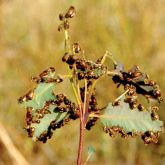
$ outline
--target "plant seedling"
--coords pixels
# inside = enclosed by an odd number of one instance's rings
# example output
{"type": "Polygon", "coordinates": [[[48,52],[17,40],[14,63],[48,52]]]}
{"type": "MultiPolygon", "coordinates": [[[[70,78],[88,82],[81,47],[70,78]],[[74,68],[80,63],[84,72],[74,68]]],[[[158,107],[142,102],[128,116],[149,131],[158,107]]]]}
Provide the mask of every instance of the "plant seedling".
{"type": "Polygon", "coordinates": [[[70,37],[68,31],[70,27],[70,20],[75,16],[76,12],[75,8],[71,6],[66,13],[59,13],[59,19],[61,23],[58,27],[58,30],[64,32],[65,40],[65,52],[61,60],[68,65],[68,71],[67,75],[61,75],[57,74],[55,68],[51,67],[40,73],[38,77],[33,77],[32,80],[36,85],[34,89],[32,89],[24,95],[19,98],[18,102],[26,107],[26,125],[25,127],[30,137],[37,141],[41,141],[45,144],[52,136],[54,131],[68,124],[70,120],[77,120],[80,124],[80,129],[79,134],[80,134],[77,158],[77,165],[83,165],[82,156],[85,130],[91,130],[95,125],[98,120],[100,120],[104,131],[112,137],[119,133],[123,138],[140,136],[145,144],[157,143],[160,133],[164,130],[163,122],[159,120],[158,107],[149,103],[153,101],[160,103],[163,101],[161,96],[161,91],[158,85],[155,81],[149,79],[148,75],[141,71],[137,64],[127,71],[124,68],[122,64],[115,61],[112,55],[107,50],[104,55],[95,62],[84,58],[80,44],[76,42],[74,43],[70,43],[70,37]],[[96,84],[100,78],[106,76],[111,77],[113,82],[116,84],[117,88],[123,87],[124,93],[114,100],[109,102],[107,105],[102,108],[98,108],[96,93],[96,84]],[[76,101],[75,103],[64,93],[55,93],[59,83],[63,83],[67,79],[69,79],[76,101]],[[105,64],[105,62],[108,58],[113,61],[114,69],[110,71],[105,64]],[[148,108],[141,104],[137,96],[142,95],[148,102],[148,108]]]}

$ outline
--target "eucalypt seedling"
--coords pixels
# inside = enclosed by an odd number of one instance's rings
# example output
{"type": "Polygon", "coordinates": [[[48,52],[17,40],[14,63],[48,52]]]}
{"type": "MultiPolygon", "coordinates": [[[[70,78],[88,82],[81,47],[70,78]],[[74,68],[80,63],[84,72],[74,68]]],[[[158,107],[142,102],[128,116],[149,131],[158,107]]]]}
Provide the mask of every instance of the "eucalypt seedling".
{"type": "Polygon", "coordinates": [[[163,130],[163,122],[159,120],[158,107],[154,105],[154,102],[162,103],[161,92],[159,87],[155,81],[149,80],[148,76],[140,70],[138,66],[133,66],[130,70],[126,71],[121,63],[116,62],[108,51],[100,58],[95,62],[88,60],[85,58],[80,46],[77,42],[72,44],[70,43],[68,31],[70,24],[70,19],[74,17],[76,12],[74,7],[71,6],[66,13],[58,15],[61,22],[57,30],[64,32],[65,38],[65,52],[61,59],[68,65],[68,71],[67,76],[58,75],[53,67],[50,67],[44,71],[37,77],[33,77],[32,81],[36,83],[35,88],[31,90],[26,94],[18,99],[19,103],[24,105],[27,111],[26,116],[26,127],[29,137],[31,137],[35,140],[45,142],[52,137],[53,131],[62,127],[71,120],[76,120],[80,122],[80,135],[77,160],[77,165],[82,165],[82,157],[84,134],[85,129],[91,130],[98,120],[100,120],[103,126],[103,130],[112,137],[119,133],[123,138],[139,136],[141,137],[145,144],[153,143],[157,143],[159,135],[163,130]],[[116,87],[122,86],[124,90],[123,94],[103,108],[98,108],[96,94],[96,83],[103,76],[111,77],[113,82],[118,86],[116,87]],[[70,98],[63,93],[55,93],[59,83],[63,83],[64,79],[69,79],[77,102],[75,103],[69,99],[70,98]],[[109,58],[113,61],[114,69],[109,71],[104,62],[109,58]],[[140,102],[138,96],[141,95],[148,101],[148,108],[144,107],[140,102]]]}

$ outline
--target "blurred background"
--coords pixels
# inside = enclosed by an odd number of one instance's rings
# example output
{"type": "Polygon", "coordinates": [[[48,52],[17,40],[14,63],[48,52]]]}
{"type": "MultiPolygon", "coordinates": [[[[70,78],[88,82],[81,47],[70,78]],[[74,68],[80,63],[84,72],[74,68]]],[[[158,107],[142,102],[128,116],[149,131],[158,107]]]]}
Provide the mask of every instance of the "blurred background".
{"type": "MultiPolygon", "coordinates": [[[[106,49],[111,51],[115,58],[119,61],[123,63],[126,69],[131,68],[134,64],[138,64],[142,70],[149,74],[151,79],[156,80],[160,86],[164,96],[165,88],[165,25],[165,0],[115,0],[111,1],[107,0],[102,1],[96,0],[84,0],[82,1],[70,0],[0,0],[0,133],[0,165],[7,165],[18,164],[21,160],[23,165],[74,165],[76,160],[79,134],[77,134],[79,127],[77,122],[72,122],[59,130],[55,131],[53,138],[45,144],[38,142],[33,142],[27,135],[23,128],[26,111],[17,104],[17,98],[22,95],[34,85],[30,82],[30,77],[38,74],[49,66],[54,66],[60,74],[66,73],[66,66],[60,60],[64,52],[64,34],[56,30],[59,24],[58,14],[67,10],[70,5],[74,5],[77,10],[77,15],[71,22],[71,26],[70,33],[72,41],[79,42],[81,46],[85,51],[85,55],[88,59],[95,60],[104,54],[106,49]]],[[[113,139],[103,132],[99,123],[90,131],[85,132],[84,160],[86,159],[88,146],[93,146],[96,150],[88,165],[165,165],[165,134],[161,135],[158,144],[153,144],[146,146],[139,138],[126,140],[119,137],[113,139]]],[[[121,94],[121,91],[116,89],[109,78],[97,85],[97,95],[100,104],[105,104],[121,94]]],[[[164,103],[162,103],[159,112],[161,119],[165,121],[164,103]]],[[[61,87],[62,90],[69,92],[69,88],[65,87],[61,87]]]]}

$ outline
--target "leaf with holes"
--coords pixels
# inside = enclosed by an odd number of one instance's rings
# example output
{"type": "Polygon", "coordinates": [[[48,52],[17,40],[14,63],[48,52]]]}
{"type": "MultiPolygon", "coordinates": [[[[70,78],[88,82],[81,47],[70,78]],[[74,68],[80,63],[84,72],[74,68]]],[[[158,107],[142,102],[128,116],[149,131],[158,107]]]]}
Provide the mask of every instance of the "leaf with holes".
{"type": "Polygon", "coordinates": [[[37,84],[35,88],[31,90],[23,96],[18,99],[18,102],[22,104],[27,108],[31,107],[34,110],[43,108],[46,102],[49,101],[56,99],[56,98],[53,93],[53,90],[56,85],[59,81],[61,82],[58,77],[56,73],[54,68],[53,67],[49,67],[49,68],[43,71],[38,77],[35,77],[34,76],[33,81],[37,82],[37,84]]]}
{"type": "MultiPolygon", "coordinates": [[[[26,116],[26,129],[28,133],[28,135],[34,139],[35,140],[46,142],[48,138],[50,138],[52,134],[52,129],[55,130],[56,128],[60,128],[62,126],[68,121],[69,121],[69,116],[68,112],[64,112],[59,110],[59,106],[61,106],[55,101],[59,102],[57,97],[54,93],[53,91],[57,83],[61,82],[57,76],[53,67],[49,67],[48,69],[42,72],[39,76],[40,77],[35,77],[35,82],[38,82],[37,83],[36,87],[25,94],[24,96],[20,97],[18,101],[23,105],[24,105],[27,111],[26,116]]],[[[66,108],[66,106],[62,108],[66,108]]]]}
{"type": "Polygon", "coordinates": [[[107,107],[105,109],[103,115],[99,116],[101,117],[101,121],[104,126],[106,129],[106,131],[110,131],[109,130],[115,134],[115,133],[128,134],[132,134],[141,135],[148,131],[156,133],[159,132],[161,132],[163,127],[163,122],[159,120],[153,120],[151,117],[151,111],[140,111],[136,108],[132,110],[131,108],[130,110],[129,104],[124,102],[125,101],[121,100],[119,105],[117,106],[113,106],[112,103],[109,103],[107,107]],[[121,129],[116,129],[119,128],[121,129]]]}
{"type": "Polygon", "coordinates": [[[38,110],[33,110],[33,114],[28,114],[26,120],[28,121],[27,124],[27,129],[29,136],[33,138],[33,140],[37,140],[41,141],[45,143],[48,140],[46,139],[50,139],[53,133],[52,130],[54,130],[61,127],[67,122],[69,121],[69,113],[67,112],[59,112],[57,109],[58,106],[50,103],[51,104],[47,105],[47,108],[45,108],[38,110]]]}
{"type": "Polygon", "coordinates": [[[35,89],[34,88],[33,98],[30,100],[28,100],[22,103],[24,104],[26,108],[28,107],[32,107],[34,110],[43,108],[47,100],[48,101],[52,100],[56,99],[56,98],[53,93],[53,90],[55,86],[55,83],[40,83],[40,85],[39,83],[35,89]]]}

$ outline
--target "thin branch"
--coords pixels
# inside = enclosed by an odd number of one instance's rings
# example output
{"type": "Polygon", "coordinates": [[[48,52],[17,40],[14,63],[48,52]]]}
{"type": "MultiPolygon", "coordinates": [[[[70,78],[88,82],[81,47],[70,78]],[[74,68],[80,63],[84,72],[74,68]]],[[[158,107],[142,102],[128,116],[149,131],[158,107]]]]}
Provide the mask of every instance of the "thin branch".
{"type": "Polygon", "coordinates": [[[81,102],[75,87],[73,80],[73,78],[70,78],[70,82],[75,96],[77,101],[79,107],[81,104],[81,102]]]}
{"type": "Polygon", "coordinates": [[[129,120],[130,119],[135,120],[139,120],[136,116],[134,117],[124,116],[110,115],[112,116],[106,115],[99,115],[95,114],[91,114],[88,116],[92,118],[93,117],[101,118],[110,119],[116,119],[129,120]]]}
{"type": "Polygon", "coordinates": [[[87,110],[88,112],[88,109],[86,109],[86,105],[87,97],[87,80],[85,78],[84,82],[85,90],[84,97],[83,110],[83,118],[84,120],[84,116],[85,114],[87,110]]]}
{"type": "MultiPolygon", "coordinates": [[[[117,64],[117,63],[114,59],[112,54],[108,51],[107,50],[103,56],[102,61],[101,59],[101,64],[105,64],[104,63],[107,57],[111,59],[116,66],[117,64]]],[[[118,73],[114,71],[107,71],[106,74],[110,76],[118,75],[120,73],[118,73]]],[[[91,88],[91,93],[95,87],[98,80],[94,80],[93,84],[91,88]]]]}
{"type": "Polygon", "coordinates": [[[70,51],[69,40],[69,35],[67,30],[64,30],[65,38],[65,52],[69,52],[70,51]]]}
{"type": "Polygon", "coordinates": [[[115,76],[116,75],[120,76],[122,75],[114,70],[115,71],[111,71],[107,70],[106,73],[108,76],[115,76]]]}
{"type": "Polygon", "coordinates": [[[83,165],[86,165],[87,161],[88,162],[92,155],[92,153],[88,154],[88,156],[86,160],[83,165]]]}
{"type": "Polygon", "coordinates": [[[128,89],[116,99],[115,98],[115,102],[119,101],[120,99],[126,95],[129,91],[129,89],[128,89]]]}
{"type": "Polygon", "coordinates": [[[117,65],[117,63],[114,59],[114,58],[111,52],[107,51],[106,51],[101,61],[102,65],[105,61],[107,57],[108,58],[111,59],[114,64],[117,65]]]}

